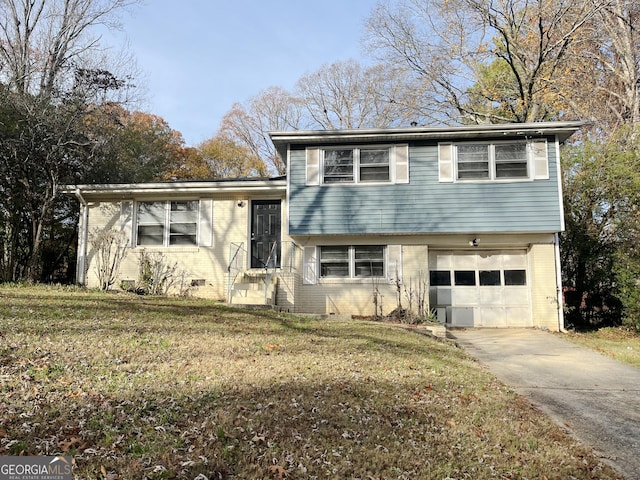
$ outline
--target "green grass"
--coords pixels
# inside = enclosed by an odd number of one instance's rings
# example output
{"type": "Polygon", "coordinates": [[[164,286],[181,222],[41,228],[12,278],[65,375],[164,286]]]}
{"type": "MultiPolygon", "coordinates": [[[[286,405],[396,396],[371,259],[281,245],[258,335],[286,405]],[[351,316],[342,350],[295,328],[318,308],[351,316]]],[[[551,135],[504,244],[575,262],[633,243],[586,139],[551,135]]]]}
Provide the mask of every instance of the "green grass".
{"type": "Polygon", "coordinates": [[[201,474],[210,479],[326,479],[524,479],[611,479],[620,477],[528,403],[501,384],[456,347],[399,328],[366,321],[322,321],[271,312],[248,312],[201,300],[104,294],[72,288],[0,286],[0,455],[64,454],[74,456],[76,478],[105,478],[194,479],[201,474]]]}
{"type": "Polygon", "coordinates": [[[640,368],[640,336],[635,330],[623,327],[605,328],[590,332],[571,332],[565,337],[574,342],[588,347],[621,362],[635,367],[640,368]]]}

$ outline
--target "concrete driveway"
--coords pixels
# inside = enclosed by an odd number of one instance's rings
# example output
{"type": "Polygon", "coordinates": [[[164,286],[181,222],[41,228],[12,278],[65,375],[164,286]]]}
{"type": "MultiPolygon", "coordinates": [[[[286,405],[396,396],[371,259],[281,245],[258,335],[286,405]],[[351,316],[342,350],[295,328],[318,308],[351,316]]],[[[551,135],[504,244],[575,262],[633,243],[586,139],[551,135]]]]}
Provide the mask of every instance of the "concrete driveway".
{"type": "Polygon", "coordinates": [[[447,332],[462,348],[484,365],[504,383],[528,398],[585,444],[592,446],[597,453],[622,473],[626,480],[640,480],[640,370],[620,363],[564,339],[559,335],[531,329],[466,329],[447,332]]]}

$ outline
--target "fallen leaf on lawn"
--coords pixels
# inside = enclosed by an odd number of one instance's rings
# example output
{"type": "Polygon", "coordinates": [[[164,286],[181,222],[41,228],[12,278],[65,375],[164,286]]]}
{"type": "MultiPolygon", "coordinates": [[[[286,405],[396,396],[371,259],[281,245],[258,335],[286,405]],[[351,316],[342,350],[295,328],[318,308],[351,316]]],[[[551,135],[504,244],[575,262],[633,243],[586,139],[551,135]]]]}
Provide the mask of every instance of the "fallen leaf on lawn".
{"type": "Polygon", "coordinates": [[[268,470],[271,474],[278,475],[278,480],[282,480],[289,475],[289,472],[279,465],[273,465],[268,468],[268,470]]]}
{"type": "Polygon", "coordinates": [[[78,437],[72,437],[69,441],[65,442],[59,442],[59,445],[61,449],[65,452],[66,452],[73,447],[81,444],[81,439],[78,437]]]}

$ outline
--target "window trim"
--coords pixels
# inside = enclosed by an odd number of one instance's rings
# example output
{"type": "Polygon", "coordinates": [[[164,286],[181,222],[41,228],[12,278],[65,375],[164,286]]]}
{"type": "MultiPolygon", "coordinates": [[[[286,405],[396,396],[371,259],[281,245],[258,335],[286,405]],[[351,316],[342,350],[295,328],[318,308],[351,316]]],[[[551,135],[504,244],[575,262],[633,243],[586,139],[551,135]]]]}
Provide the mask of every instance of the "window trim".
{"type": "Polygon", "coordinates": [[[351,280],[376,279],[386,278],[388,266],[388,259],[387,257],[388,245],[368,245],[322,245],[318,246],[317,265],[318,278],[322,280],[351,280]],[[356,249],[366,247],[377,247],[381,248],[381,258],[374,261],[378,262],[382,262],[382,271],[380,275],[372,276],[357,275],[357,264],[361,263],[356,257],[356,249]],[[331,263],[323,260],[322,256],[324,248],[347,248],[348,275],[324,275],[322,267],[323,263],[331,263]]]}
{"type": "MultiPolygon", "coordinates": [[[[200,245],[201,235],[200,229],[201,205],[199,199],[191,198],[180,198],[168,200],[162,199],[134,200],[134,215],[132,232],[134,237],[132,243],[134,248],[144,248],[151,249],[168,248],[172,249],[189,248],[195,248],[200,245]],[[163,240],[161,245],[144,245],[139,243],[139,205],[146,203],[163,203],[164,209],[163,221],[162,225],[163,231],[163,240]],[[171,207],[174,202],[196,202],[197,208],[193,211],[194,217],[194,222],[188,222],[195,224],[195,242],[192,244],[171,244],[171,214],[172,212],[171,207]]],[[[173,222],[176,224],[184,224],[184,222],[173,222]]]]}
{"type": "Polygon", "coordinates": [[[394,156],[395,154],[393,145],[377,145],[345,146],[335,145],[320,148],[319,163],[319,180],[320,185],[367,185],[390,184],[394,184],[394,174],[393,167],[395,160],[394,156]],[[348,181],[325,182],[325,152],[330,151],[335,151],[338,150],[352,150],[353,166],[352,179],[348,181]],[[381,180],[369,181],[361,179],[361,152],[369,150],[387,150],[387,163],[382,165],[386,165],[388,173],[387,180],[381,180]]]}
{"type": "Polygon", "coordinates": [[[504,141],[468,142],[456,142],[452,144],[453,170],[453,181],[457,183],[475,183],[498,182],[521,182],[532,181],[535,179],[534,164],[534,154],[531,147],[531,142],[520,140],[506,140],[504,141]],[[459,178],[459,165],[458,146],[472,145],[476,146],[483,145],[487,147],[488,167],[488,176],[483,178],[459,178]],[[505,145],[509,145],[514,144],[525,145],[526,162],[527,176],[521,176],[497,177],[497,170],[496,151],[496,146],[505,145]]]}

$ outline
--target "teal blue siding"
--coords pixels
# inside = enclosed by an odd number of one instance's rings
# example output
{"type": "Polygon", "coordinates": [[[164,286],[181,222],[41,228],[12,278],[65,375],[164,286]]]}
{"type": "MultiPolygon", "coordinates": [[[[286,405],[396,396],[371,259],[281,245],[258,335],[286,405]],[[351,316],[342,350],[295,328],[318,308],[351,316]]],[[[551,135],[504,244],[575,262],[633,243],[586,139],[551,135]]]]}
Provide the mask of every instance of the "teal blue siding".
{"type": "Polygon", "coordinates": [[[329,185],[305,186],[305,148],[291,148],[289,160],[289,233],[293,235],[314,234],[363,234],[516,232],[558,232],[561,228],[561,208],[559,202],[555,142],[548,139],[549,180],[514,182],[441,183],[438,178],[438,145],[409,146],[410,183],[394,185],[329,185]]]}

